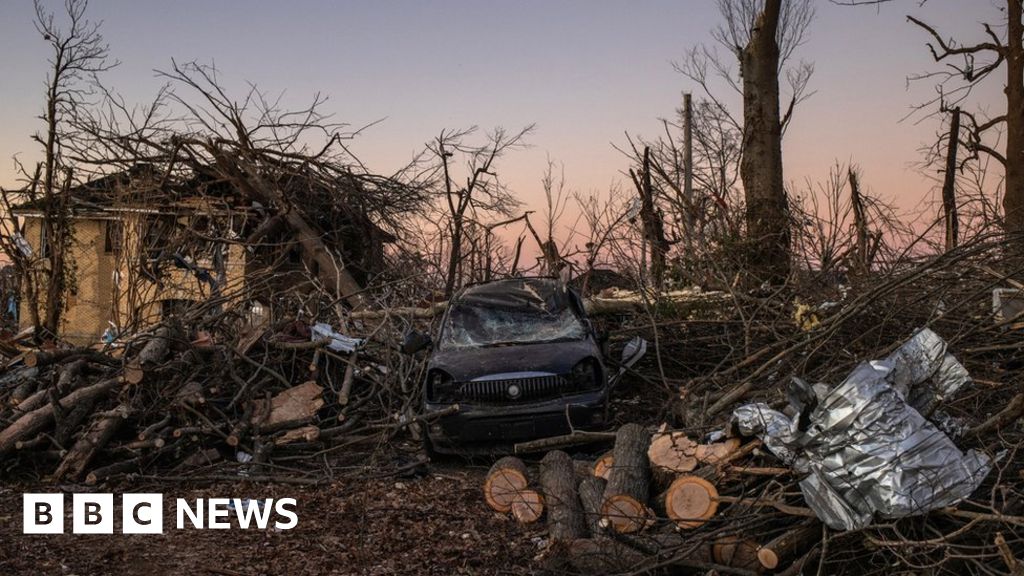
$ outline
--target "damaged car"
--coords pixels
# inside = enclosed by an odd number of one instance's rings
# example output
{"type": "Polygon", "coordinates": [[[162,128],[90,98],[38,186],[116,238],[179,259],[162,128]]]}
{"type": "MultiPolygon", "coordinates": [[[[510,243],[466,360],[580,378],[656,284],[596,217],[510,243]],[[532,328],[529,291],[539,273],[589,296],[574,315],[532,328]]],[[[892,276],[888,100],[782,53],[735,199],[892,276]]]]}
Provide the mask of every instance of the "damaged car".
{"type": "MultiPolygon", "coordinates": [[[[578,429],[596,429],[604,427],[610,390],[624,369],[610,376],[603,352],[603,341],[586,315],[581,297],[555,278],[514,278],[467,286],[452,298],[440,323],[436,343],[421,337],[410,346],[421,349],[433,344],[424,382],[423,413],[431,423],[427,427],[428,446],[438,452],[501,452],[518,442],[569,433],[578,429]],[[457,403],[458,412],[431,420],[431,414],[449,410],[457,403]]],[[[634,363],[644,351],[634,342],[628,347],[634,363]]]]}

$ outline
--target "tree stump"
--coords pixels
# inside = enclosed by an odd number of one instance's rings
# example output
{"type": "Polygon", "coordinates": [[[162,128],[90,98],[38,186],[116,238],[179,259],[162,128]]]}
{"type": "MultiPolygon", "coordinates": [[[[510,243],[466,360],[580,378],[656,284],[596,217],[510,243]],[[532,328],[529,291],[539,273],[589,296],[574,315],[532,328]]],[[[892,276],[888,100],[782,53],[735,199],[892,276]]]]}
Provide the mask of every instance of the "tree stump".
{"type": "Polygon", "coordinates": [[[573,463],[569,455],[561,451],[551,451],[543,458],[540,465],[540,481],[546,506],[548,510],[548,519],[549,533],[552,541],[568,543],[585,535],[585,526],[582,508],[577,494],[573,463]]]}
{"type": "Polygon", "coordinates": [[[495,511],[503,513],[509,513],[516,496],[519,492],[526,489],[528,485],[526,465],[519,458],[508,456],[498,460],[490,469],[486,477],[483,488],[486,503],[495,511]]]}
{"type": "Polygon", "coordinates": [[[649,466],[647,451],[650,441],[650,436],[644,428],[636,424],[627,424],[618,429],[613,455],[614,464],[611,469],[606,487],[601,510],[603,517],[616,532],[631,533],[644,529],[653,514],[646,504],[649,496],[649,466]]]}

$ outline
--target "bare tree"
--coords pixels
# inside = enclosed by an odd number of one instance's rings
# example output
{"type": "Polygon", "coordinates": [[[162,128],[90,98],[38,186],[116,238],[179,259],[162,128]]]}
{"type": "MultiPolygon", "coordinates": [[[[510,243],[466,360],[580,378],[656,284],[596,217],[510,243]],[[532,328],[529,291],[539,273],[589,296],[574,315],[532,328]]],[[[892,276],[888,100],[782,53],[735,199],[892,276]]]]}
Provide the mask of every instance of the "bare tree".
{"type": "Polygon", "coordinates": [[[534,129],[532,124],[512,134],[499,127],[487,136],[487,143],[483,145],[469,145],[466,140],[475,132],[475,128],[458,131],[444,131],[427,147],[436,159],[440,176],[440,193],[447,208],[449,235],[449,254],[445,285],[445,296],[451,296],[459,282],[459,271],[464,259],[464,246],[467,224],[472,221],[480,222],[479,216],[488,213],[508,216],[520,205],[494,171],[494,162],[510,150],[522,146],[524,138],[534,129]],[[458,167],[455,163],[456,158],[464,161],[466,176],[463,184],[456,181],[458,167]]]}
{"type": "Polygon", "coordinates": [[[814,67],[805,61],[788,67],[796,50],[803,42],[814,13],[810,0],[785,2],[778,0],[719,0],[718,5],[724,23],[713,32],[714,39],[733,54],[739,64],[738,74],[714,49],[703,46],[692,49],[687,58],[677,69],[700,86],[723,119],[742,135],[740,174],[745,195],[746,227],[750,248],[748,261],[753,272],[763,279],[780,280],[788,274],[790,255],[790,234],[781,150],[781,139],[797,105],[808,96],[807,87],[814,67]],[[712,84],[716,76],[743,98],[742,122],[729,112],[725,97],[715,93],[712,84]],[[789,84],[788,104],[781,108],[780,76],[789,84]]]}
{"type": "MultiPolygon", "coordinates": [[[[69,258],[69,247],[73,240],[73,231],[69,216],[71,198],[68,192],[72,184],[72,168],[62,153],[62,142],[75,136],[71,129],[73,119],[92,93],[88,82],[117,64],[108,60],[109,49],[99,31],[99,24],[86,19],[88,0],[65,0],[62,22],[51,12],[47,11],[40,0],[35,0],[35,27],[51,49],[50,68],[45,85],[45,109],[41,117],[45,124],[45,130],[33,138],[43,146],[44,158],[41,171],[36,172],[37,183],[31,185],[30,199],[39,201],[43,212],[42,226],[46,249],[42,257],[48,265],[48,277],[45,283],[44,317],[40,320],[32,313],[38,327],[54,334],[58,332],[68,284],[72,281],[69,258]]],[[[29,302],[29,307],[38,307],[40,302],[29,302]]]]}

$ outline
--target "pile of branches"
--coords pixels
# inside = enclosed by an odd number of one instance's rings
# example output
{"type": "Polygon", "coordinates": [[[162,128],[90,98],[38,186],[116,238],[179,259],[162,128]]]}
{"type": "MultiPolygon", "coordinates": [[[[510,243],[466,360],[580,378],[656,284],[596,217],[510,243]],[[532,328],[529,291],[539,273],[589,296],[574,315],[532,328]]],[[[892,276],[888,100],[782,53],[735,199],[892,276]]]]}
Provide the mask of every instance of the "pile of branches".
{"type": "MultiPolygon", "coordinates": [[[[767,291],[720,288],[730,294],[729,303],[697,318],[682,318],[656,305],[629,320],[616,333],[640,333],[657,344],[618,393],[641,401],[647,411],[634,411],[617,432],[612,454],[550,451],[534,469],[527,463],[499,461],[484,483],[487,503],[523,523],[545,518],[551,542],[546,561],[562,572],[586,574],[695,573],[743,574],[774,573],[880,574],[898,571],[967,574],[1019,574],[1024,568],[1024,470],[1018,455],[1024,444],[1023,318],[1010,307],[993,307],[993,289],[1024,290],[1016,280],[1024,269],[1011,261],[1004,240],[988,238],[927,259],[908,260],[891,271],[850,278],[844,286],[809,278],[767,291]],[[973,449],[992,459],[992,469],[972,495],[955,506],[899,519],[878,518],[864,530],[838,531],[826,527],[803,498],[798,484],[804,476],[768,451],[756,437],[728,437],[733,409],[748,402],[761,402],[781,411],[789,404],[785,390],[793,376],[834,387],[864,360],[885,358],[919,328],[929,328],[941,336],[972,377],[970,386],[920,411],[947,432],[961,450],[973,449]]],[[[580,441],[594,441],[594,435],[580,435],[580,441]]]]}
{"type": "MultiPolygon", "coordinates": [[[[293,320],[249,331],[226,321],[219,327],[190,322],[190,318],[177,318],[127,342],[122,347],[27,349],[8,359],[0,383],[0,452],[4,457],[3,475],[92,484],[128,478],[158,477],[162,480],[245,478],[307,484],[321,483],[348,472],[363,472],[380,453],[376,449],[417,423],[413,405],[417,394],[406,385],[415,366],[385,344],[352,339],[332,331],[311,333],[308,324],[293,320]]],[[[387,462],[376,462],[378,472],[392,466],[416,466],[416,455],[402,456],[390,451],[387,462]]]]}

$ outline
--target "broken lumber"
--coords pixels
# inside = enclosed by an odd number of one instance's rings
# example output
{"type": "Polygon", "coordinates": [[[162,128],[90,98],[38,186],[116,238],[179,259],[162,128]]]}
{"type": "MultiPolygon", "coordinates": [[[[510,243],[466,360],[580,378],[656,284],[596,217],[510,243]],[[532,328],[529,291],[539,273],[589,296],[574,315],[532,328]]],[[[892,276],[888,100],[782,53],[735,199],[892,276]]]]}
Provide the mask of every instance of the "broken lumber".
{"type": "Polygon", "coordinates": [[[251,416],[251,423],[264,431],[270,431],[278,429],[303,425],[313,419],[324,403],[322,396],[323,388],[313,381],[308,381],[300,385],[289,388],[272,398],[269,402],[257,400],[251,416]]]}

